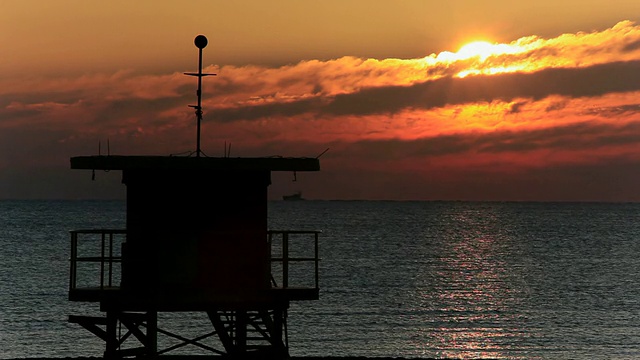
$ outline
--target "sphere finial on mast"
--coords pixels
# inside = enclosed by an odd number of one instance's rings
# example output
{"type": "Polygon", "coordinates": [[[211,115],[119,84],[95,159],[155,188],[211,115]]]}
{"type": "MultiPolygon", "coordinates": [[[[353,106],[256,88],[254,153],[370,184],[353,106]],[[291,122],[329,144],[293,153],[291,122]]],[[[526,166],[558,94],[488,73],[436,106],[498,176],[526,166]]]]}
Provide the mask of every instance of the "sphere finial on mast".
{"type": "Polygon", "coordinates": [[[208,43],[208,42],[207,38],[203,35],[197,35],[194,41],[195,46],[200,49],[202,49],[206,47],[208,43]]]}

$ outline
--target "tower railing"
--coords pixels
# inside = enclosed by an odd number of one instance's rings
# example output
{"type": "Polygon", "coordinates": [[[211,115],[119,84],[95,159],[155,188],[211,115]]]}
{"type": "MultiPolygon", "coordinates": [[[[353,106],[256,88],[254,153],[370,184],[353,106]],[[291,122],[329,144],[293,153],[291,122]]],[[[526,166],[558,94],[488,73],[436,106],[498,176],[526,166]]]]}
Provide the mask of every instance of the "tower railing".
{"type": "MultiPolygon", "coordinates": [[[[116,278],[120,273],[120,264],[122,260],[120,252],[122,242],[124,242],[126,230],[120,229],[84,229],[70,231],[71,241],[69,293],[78,289],[78,267],[79,263],[93,264],[98,266],[99,285],[94,283],[92,287],[102,290],[115,287],[116,278]],[[117,240],[121,240],[118,244],[114,244],[117,240]]],[[[88,269],[83,269],[82,274],[93,271],[89,265],[88,269]]]]}
{"type": "Polygon", "coordinates": [[[301,264],[304,263],[308,264],[312,262],[313,270],[313,279],[308,279],[309,272],[296,272],[295,280],[306,280],[312,282],[314,289],[319,289],[319,235],[322,231],[312,230],[268,230],[268,240],[271,256],[270,261],[272,265],[271,272],[272,286],[278,287],[276,277],[280,278],[282,283],[281,287],[285,289],[291,287],[291,265],[295,263],[301,264]],[[314,241],[311,248],[306,244],[310,239],[314,241]],[[275,265],[280,264],[280,269],[275,265]]]}
{"type": "MultiPolygon", "coordinates": [[[[69,294],[83,290],[98,291],[118,288],[121,274],[121,266],[122,260],[121,251],[122,245],[125,241],[127,231],[123,229],[82,229],[71,231],[69,294]],[[81,276],[82,285],[78,284],[81,276]],[[96,274],[98,278],[97,283],[95,279],[96,274]]],[[[298,287],[319,289],[319,235],[322,231],[292,230],[268,230],[267,235],[269,250],[269,261],[271,265],[271,284],[272,288],[287,289],[298,287]],[[312,266],[313,270],[297,268],[301,264],[306,264],[312,266]]]]}

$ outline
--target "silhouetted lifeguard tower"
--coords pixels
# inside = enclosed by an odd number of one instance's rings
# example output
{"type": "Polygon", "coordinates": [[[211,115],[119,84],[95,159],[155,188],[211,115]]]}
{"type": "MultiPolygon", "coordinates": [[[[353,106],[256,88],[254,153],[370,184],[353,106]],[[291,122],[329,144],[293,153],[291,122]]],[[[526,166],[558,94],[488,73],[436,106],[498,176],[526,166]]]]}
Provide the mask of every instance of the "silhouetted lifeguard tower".
{"type": "Polygon", "coordinates": [[[126,230],[98,229],[71,231],[71,256],[69,300],[98,303],[101,316],[71,315],[68,321],[81,325],[106,342],[105,358],[136,356],[155,357],[186,345],[196,346],[215,354],[238,358],[253,356],[288,357],[286,314],[291,301],[318,299],[318,231],[267,230],[267,192],[272,171],[319,171],[318,158],[241,158],[200,156],[201,85],[202,71],[202,50],[208,41],[201,34],[195,41],[200,57],[198,74],[189,74],[198,77],[198,105],[194,106],[198,120],[198,138],[196,156],[120,156],[104,155],[71,157],[71,169],[102,170],[122,170],[122,181],[126,186],[126,230]],[[210,333],[192,338],[162,329],[157,323],[160,312],[205,312],[212,326],[210,333]],[[180,342],[162,350],[157,341],[160,333],[180,342]],[[292,250],[294,240],[307,248],[296,256],[292,250]],[[303,266],[307,271],[293,271],[294,264],[303,266]]]}

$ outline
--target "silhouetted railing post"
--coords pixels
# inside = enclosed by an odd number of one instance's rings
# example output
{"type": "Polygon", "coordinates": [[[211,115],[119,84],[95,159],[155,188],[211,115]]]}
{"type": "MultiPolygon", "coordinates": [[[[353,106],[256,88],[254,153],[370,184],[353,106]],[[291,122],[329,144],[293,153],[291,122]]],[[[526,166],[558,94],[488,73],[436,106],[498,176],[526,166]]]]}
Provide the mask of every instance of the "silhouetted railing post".
{"type": "Polygon", "coordinates": [[[289,233],[284,231],[283,236],[283,242],[282,246],[283,262],[282,264],[283,268],[283,288],[288,288],[289,268],[289,233]]]}
{"type": "Polygon", "coordinates": [[[319,232],[315,232],[314,247],[315,268],[315,288],[319,290],[319,240],[319,232]]]}
{"type": "Polygon", "coordinates": [[[103,290],[104,288],[104,274],[105,254],[105,234],[103,231],[101,234],[101,246],[100,267],[100,289],[103,290]]]}
{"type": "Polygon", "coordinates": [[[77,260],[77,233],[73,231],[71,233],[71,243],[70,266],[70,272],[69,291],[71,292],[76,287],[77,267],[76,258],[77,260]]]}

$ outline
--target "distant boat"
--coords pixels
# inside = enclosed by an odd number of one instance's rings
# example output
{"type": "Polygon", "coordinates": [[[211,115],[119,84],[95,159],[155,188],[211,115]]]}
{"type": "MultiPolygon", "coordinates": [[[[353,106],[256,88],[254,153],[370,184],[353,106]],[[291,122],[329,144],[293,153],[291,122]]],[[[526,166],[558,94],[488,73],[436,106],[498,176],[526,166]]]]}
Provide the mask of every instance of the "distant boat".
{"type": "Polygon", "coordinates": [[[297,192],[297,193],[289,195],[285,195],[283,196],[283,200],[288,201],[293,201],[304,200],[304,198],[302,198],[302,196],[301,192],[297,192]]]}

